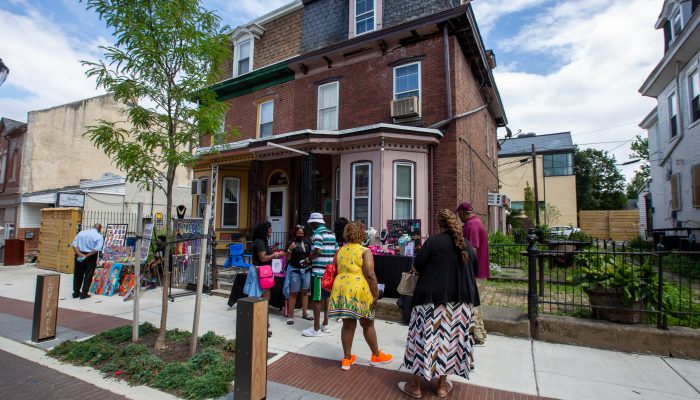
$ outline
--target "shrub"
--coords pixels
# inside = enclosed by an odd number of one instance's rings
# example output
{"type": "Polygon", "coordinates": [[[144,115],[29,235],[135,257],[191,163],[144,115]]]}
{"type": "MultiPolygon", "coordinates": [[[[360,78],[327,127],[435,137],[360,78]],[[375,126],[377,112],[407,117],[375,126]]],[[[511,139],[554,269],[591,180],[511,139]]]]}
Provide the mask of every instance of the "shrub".
{"type": "Polygon", "coordinates": [[[181,362],[167,365],[155,378],[153,381],[153,387],[169,390],[181,390],[189,379],[195,374],[188,362],[181,362]]]}
{"type": "Polygon", "coordinates": [[[143,354],[124,360],[123,371],[128,374],[130,378],[130,382],[140,384],[147,384],[153,381],[158,372],[163,369],[164,363],[160,358],[152,354],[143,354]]]}
{"type": "Polygon", "coordinates": [[[187,380],[183,390],[187,399],[202,399],[217,398],[229,392],[231,386],[230,381],[221,380],[221,377],[213,374],[204,374],[206,375],[187,380]]]}
{"type": "Polygon", "coordinates": [[[188,339],[192,336],[190,332],[181,330],[176,328],[177,329],[169,330],[166,333],[166,338],[167,340],[176,341],[183,341],[188,339]]]}
{"type": "Polygon", "coordinates": [[[207,331],[200,339],[200,343],[204,346],[221,346],[226,342],[226,338],[222,336],[216,335],[216,333],[212,331],[207,331]]]}
{"type": "Polygon", "coordinates": [[[224,361],[223,357],[216,351],[210,348],[206,348],[199,352],[190,358],[189,361],[190,364],[193,369],[198,371],[203,370],[207,370],[211,366],[219,363],[223,363],[224,361]]]}

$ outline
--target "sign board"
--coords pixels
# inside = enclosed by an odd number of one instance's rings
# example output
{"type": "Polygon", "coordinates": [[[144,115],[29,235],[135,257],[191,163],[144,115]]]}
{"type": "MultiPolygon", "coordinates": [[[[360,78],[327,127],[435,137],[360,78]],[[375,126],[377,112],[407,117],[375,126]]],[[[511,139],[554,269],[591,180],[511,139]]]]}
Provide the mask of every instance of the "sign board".
{"type": "Polygon", "coordinates": [[[44,340],[55,338],[56,334],[58,304],[60,281],[60,274],[38,275],[35,296],[32,332],[32,341],[37,342],[44,340]]]}
{"type": "Polygon", "coordinates": [[[84,208],[85,196],[86,195],[78,193],[58,193],[57,196],[58,196],[57,203],[58,207],[77,207],[84,208]]]}
{"type": "Polygon", "coordinates": [[[144,224],[144,230],[143,234],[140,258],[141,262],[145,262],[148,258],[149,252],[151,245],[153,230],[154,226],[153,222],[148,222],[144,224]]]}

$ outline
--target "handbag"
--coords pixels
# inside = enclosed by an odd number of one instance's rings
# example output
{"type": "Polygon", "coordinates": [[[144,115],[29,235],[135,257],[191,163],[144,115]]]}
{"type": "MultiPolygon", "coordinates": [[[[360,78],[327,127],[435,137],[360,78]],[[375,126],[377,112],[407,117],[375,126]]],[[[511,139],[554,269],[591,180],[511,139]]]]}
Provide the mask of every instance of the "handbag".
{"type": "Polygon", "coordinates": [[[408,296],[412,296],[415,290],[418,280],[419,276],[411,271],[409,272],[403,272],[402,275],[401,280],[396,290],[399,294],[408,296]]]}
{"type": "Polygon", "coordinates": [[[325,271],[321,279],[321,288],[326,291],[331,292],[333,288],[334,281],[337,274],[337,252],[332,264],[327,264],[325,271]]]}
{"type": "Polygon", "coordinates": [[[261,289],[266,290],[274,287],[274,278],[272,269],[271,265],[263,265],[259,266],[257,271],[258,275],[259,284],[261,289]]]}

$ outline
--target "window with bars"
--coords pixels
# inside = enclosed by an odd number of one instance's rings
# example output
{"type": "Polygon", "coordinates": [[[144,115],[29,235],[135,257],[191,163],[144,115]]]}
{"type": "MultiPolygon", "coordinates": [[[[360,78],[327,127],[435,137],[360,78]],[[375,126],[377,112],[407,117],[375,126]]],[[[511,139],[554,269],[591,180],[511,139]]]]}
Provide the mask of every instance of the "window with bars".
{"type": "MultiPolygon", "coordinates": [[[[198,217],[203,218],[206,209],[206,205],[208,201],[208,195],[206,194],[199,194],[198,197],[198,217]]],[[[204,187],[208,188],[208,179],[205,178],[205,179],[200,180],[203,182],[199,183],[202,186],[200,187],[204,187]]]]}

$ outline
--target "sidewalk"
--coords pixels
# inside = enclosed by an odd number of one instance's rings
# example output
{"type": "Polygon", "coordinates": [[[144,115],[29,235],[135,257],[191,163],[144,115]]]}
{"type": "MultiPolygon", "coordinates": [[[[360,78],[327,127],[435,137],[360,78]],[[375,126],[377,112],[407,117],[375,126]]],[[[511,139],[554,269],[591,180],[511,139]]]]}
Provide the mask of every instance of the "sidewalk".
{"type": "MultiPolygon", "coordinates": [[[[570,399],[700,399],[700,362],[646,355],[630,354],[490,335],[485,346],[475,348],[476,370],[470,381],[455,378],[455,390],[448,398],[458,399],[499,398],[532,398],[536,397],[570,399]]],[[[340,371],[339,360],[342,355],[340,340],[340,323],[331,320],[331,333],[322,338],[305,338],[299,333],[311,324],[297,317],[294,325],[287,325],[284,317],[270,309],[270,322],[273,335],[269,342],[269,351],[278,354],[269,365],[268,399],[325,399],[406,398],[396,388],[396,383],[409,377],[401,365],[407,327],[400,324],[377,320],[376,327],[381,348],[394,355],[395,360],[382,368],[367,366],[369,352],[358,327],[352,351],[358,355],[358,363],[348,372],[340,371]]],[[[66,336],[85,336],[116,323],[129,323],[132,315],[133,302],[123,302],[122,298],[97,296],[84,300],[70,298],[72,275],[61,275],[59,324],[66,336]]],[[[0,317],[30,318],[37,275],[47,272],[27,267],[0,267],[0,317]]],[[[229,338],[234,338],[236,309],[228,310],[225,298],[203,296],[200,334],[210,330],[229,338]]],[[[194,296],[180,297],[169,304],[168,328],[192,329],[194,296]]],[[[149,321],[157,326],[160,318],[160,290],[145,292],[141,300],[141,322],[149,321]]],[[[10,329],[0,320],[0,336],[10,329]]],[[[6,378],[0,374],[0,388],[6,378]]]]}

